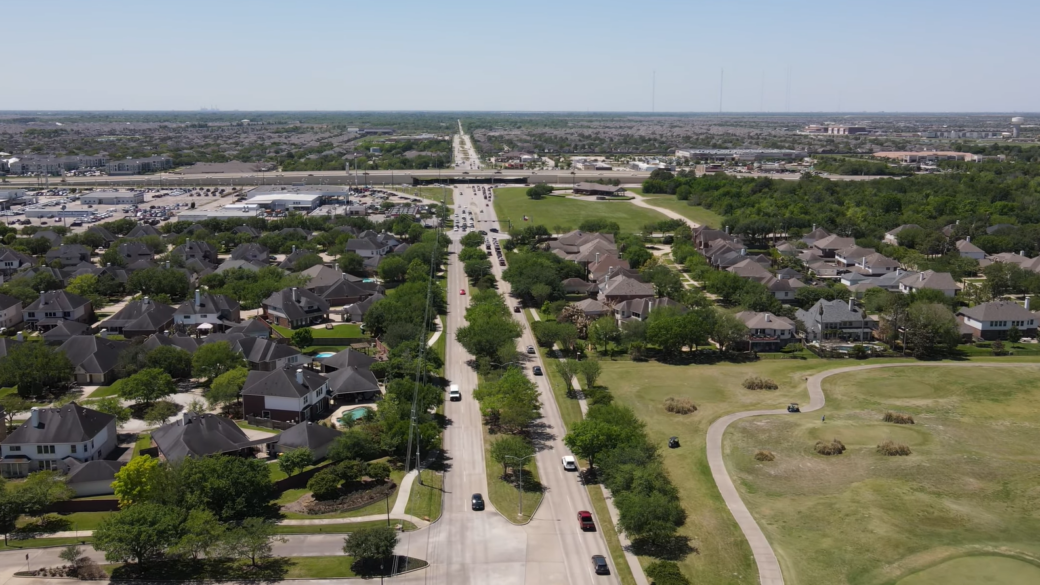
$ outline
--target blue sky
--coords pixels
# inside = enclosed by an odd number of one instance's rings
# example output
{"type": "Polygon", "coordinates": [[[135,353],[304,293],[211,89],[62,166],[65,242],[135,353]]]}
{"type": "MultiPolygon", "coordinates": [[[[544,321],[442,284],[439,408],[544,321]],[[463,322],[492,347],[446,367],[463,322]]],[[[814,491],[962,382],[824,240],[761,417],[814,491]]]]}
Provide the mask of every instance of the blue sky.
{"type": "Polygon", "coordinates": [[[1036,66],[1039,47],[1030,31],[1040,16],[1040,1],[884,0],[864,3],[807,0],[683,1],[632,2],[571,0],[514,2],[455,0],[439,1],[227,0],[154,2],[101,0],[91,2],[38,0],[4,4],[5,73],[0,84],[0,110],[104,109],[349,110],[684,111],[718,111],[720,70],[725,69],[722,103],[724,111],[942,111],[1003,112],[1039,111],[1040,81],[1036,66]],[[656,99],[651,97],[656,70],[656,99]]]}

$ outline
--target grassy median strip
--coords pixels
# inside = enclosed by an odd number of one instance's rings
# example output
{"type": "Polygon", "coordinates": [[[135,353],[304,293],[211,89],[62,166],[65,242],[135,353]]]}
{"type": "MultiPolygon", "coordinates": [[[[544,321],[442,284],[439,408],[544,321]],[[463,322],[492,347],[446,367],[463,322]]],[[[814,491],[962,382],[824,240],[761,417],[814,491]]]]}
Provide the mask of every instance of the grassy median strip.
{"type": "MultiPolygon", "coordinates": [[[[362,529],[387,526],[386,519],[361,522],[326,524],[294,525],[278,525],[275,530],[277,534],[289,535],[294,534],[348,534],[362,529]]],[[[390,525],[394,527],[400,527],[403,532],[412,531],[418,529],[412,522],[390,518],[390,525]]]]}
{"type": "Polygon", "coordinates": [[[94,541],[90,535],[78,538],[72,537],[24,539],[19,540],[9,539],[6,544],[0,541],[0,551],[48,547],[65,546],[75,544],[88,544],[94,541]]]}
{"type": "Polygon", "coordinates": [[[408,501],[404,513],[429,521],[433,521],[440,517],[442,509],[443,487],[443,477],[442,473],[429,469],[424,469],[421,473],[422,484],[418,481],[413,482],[408,501]]]}
{"type": "Polygon", "coordinates": [[[491,458],[490,449],[492,438],[485,425],[483,430],[486,470],[488,481],[488,490],[487,499],[506,519],[515,524],[524,524],[530,521],[543,497],[543,489],[538,472],[536,460],[532,457],[523,472],[523,515],[519,514],[519,499],[517,486],[515,480],[507,482],[502,475],[502,467],[491,458]]]}
{"type": "MultiPolygon", "coordinates": [[[[549,382],[566,428],[569,430],[572,425],[582,420],[582,415],[579,401],[570,394],[571,387],[569,382],[565,382],[556,367],[557,358],[553,349],[537,345],[536,348],[540,355],[545,366],[544,375],[548,376],[549,382]]],[[[524,314],[529,326],[533,327],[533,313],[535,309],[524,309],[524,314]]]]}
{"type": "Polygon", "coordinates": [[[602,532],[622,585],[635,585],[635,580],[630,566],[625,555],[617,533],[610,516],[603,491],[601,485],[588,485],[587,488],[594,510],[599,522],[598,529],[602,532]]]}

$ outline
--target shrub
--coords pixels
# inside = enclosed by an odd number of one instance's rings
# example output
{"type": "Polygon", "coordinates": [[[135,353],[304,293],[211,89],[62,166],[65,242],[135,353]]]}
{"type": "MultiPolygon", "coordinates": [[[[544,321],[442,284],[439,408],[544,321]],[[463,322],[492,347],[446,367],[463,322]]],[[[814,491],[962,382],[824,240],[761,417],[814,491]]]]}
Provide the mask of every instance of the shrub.
{"type": "Polygon", "coordinates": [[[756,452],[754,458],[758,461],[775,461],[775,455],[773,452],[766,450],[760,450],[756,452]]]}
{"type": "Polygon", "coordinates": [[[778,385],[773,380],[766,378],[762,378],[758,376],[748,376],[743,382],[743,388],[751,390],[778,390],[778,385]]]}
{"type": "Polygon", "coordinates": [[[656,561],[647,566],[646,570],[646,574],[652,579],[653,585],[688,585],[691,583],[687,577],[682,574],[679,567],[676,562],[670,561],[656,561]]]}
{"type": "Polygon", "coordinates": [[[877,453],[888,456],[907,456],[911,454],[911,450],[908,445],[896,443],[890,440],[877,445],[877,453]]]}
{"type": "Polygon", "coordinates": [[[883,417],[883,422],[898,424],[915,424],[915,421],[912,415],[897,413],[887,411],[883,417]]]}
{"type": "Polygon", "coordinates": [[[311,490],[315,499],[320,500],[326,500],[335,499],[339,494],[339,485],[341,480],[337,475],[335,469],[326,469],[314,475],[308,482],[307,489],[311,490]]]}
{"type": "Polygon", "coordinates": [[[841,455],[846,449],[843,443],[839,440],[835,438],[830,443],[819,441],[815,444],[815,451],[819,454],[828,456],[833,455],[841,455]]]}
{"type": "Polygon", "coordinates": [[[665,409],[668,412],[678,414],[689,414],[697,411],[697,407],[687,398],[678,398],[669,397],[664,401],[665,409]]]}

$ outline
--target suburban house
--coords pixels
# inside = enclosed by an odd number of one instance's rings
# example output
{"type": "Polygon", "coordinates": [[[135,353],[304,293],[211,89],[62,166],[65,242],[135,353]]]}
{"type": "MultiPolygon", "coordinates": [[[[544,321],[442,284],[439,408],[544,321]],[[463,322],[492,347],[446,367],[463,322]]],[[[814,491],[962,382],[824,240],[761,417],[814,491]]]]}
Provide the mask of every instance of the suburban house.
{"type": "Polygon", "coordinates": [[[254,318],[248,320],[237,326],[227,330],[227,334],[241,334],[248,337],[253,337],[262,339],[266,339],[270,338],[271,328],[266,322],[259,318],[254,318]]]}
{"type": "Polygon", "coordinates": [[[32,235],[32,238],[41,238],[46,239],[50,243],[51,247],[55,247],[60,246],[63,240],[62,236],[50,230],[38,231],[32,235]]]}
{"type": "Polygon", "coordinates": [[[807,246],[813,246],[815,242],[831,235],[831,233],[822,228],[818,228],[814,225],[812,231],[802,237],[800,241],[804,242],[807,246]]]}
{"type": "Polygon", "coordinates": [[[285,368],[305,361],[306,357],[296,348],[288,344],[278,343],[267,338],[252,337],[241,334],[228,334],[229,337],[237,337],[241,335],[238,339],[228,340],[234,349],[240,351],[247,362],[249,369],[254,370],[268,371],[285,368]]]}
{"type": "Polygon", "coordinates": [[[4,294],[0,294],[0,328],[7,329],[20,325],[23,321],[23,315],[22,302],[18,299],[4,294]]]}
{"type": "Polygon", "coordinates": [[[840,263],[846,267],[859,264],[865,257],[877,254],[875,250],[871,248],[865,248],[855,245],[853,245],[835,252],[835,259],[840,263]]]}
{"type": "Polygon", "coordinates": [[[364,258],[372,258],[381,257],[387,254],[392,247],[388,241],[379,242],[377,238],[368,238],[360,237],[349,240],[346,244],[346,251],[355,253],[364,258]]]}
{"type": "Polygon", "coordinates": [[[148,246],[140,242],[125,242],[118,245],[117,250],[120,257],[124,258],[128,263],[143,259],[146,260],[153,260],[154,254],[148,246]]]}
{"type": "Polygon", "coordinates": [[[743,311],[735,315],[748,327],[747,343],[749,351],[778,351],[789,343],[796,340],[796,326],[789,318],[779,317],[769,312],[743,311]]]}
{"type": "Polygon", "coordinates": [[[277,436],[252,441],[231,419],[211,414],[195,415],[185,412],[179,420],[162,426],[151,433],[152,444],[157,448],[161,459],[176,463],[188,457],[196,458],[219,454],[250,456],[254,454],[257,447],[276,442],[277,436]]]}
{"type": "Polygon", "coordinates": [[[205,241],[192,241],[190,240],[172,250],[170,254],[182,257],[185,261],[192,260],[199,260],[210,265],[218,263],[218,252],[215,247],[205,241]]]}
{"type": "Polygon", "coordinates": [[[5,276],[10,276],[24,266],[34,266],[37,262],[30,256],[12,249],[5,247],[0,247],[0,272],[5,276]]]}
{"type": "Polygon", "coordinates": [[[828,340],[865,341],[872,339],[874,321],[868,318],[861,308],[855,306],[851,299],[847,302],[839,300],[829,301],[821,299],[808,310],[797,310],[796,319],[804,324],[806,338],[809,342],[828,340]]]}
{"type": "Polygon", "coordinates": [[[787,303],[792,302],[795,298],[798,289],[806,287],[806,285],[797,279],[782,279],[771,276],[763,278],[757,278],[756,280],[765,286],[770,293],[779,301],[787,303]]]}
{"type": "Polygon", "coordinates": [[[299,274],[308,278],[308,282],[303,286],[308,289],[319,293],[325,289],[345,279],[359,282],[363,279],[347,275],[337,268],[326,266],[322,264],[318,264],[302,271],[299,274]]]}
{"type": "Polygon", "coordinates": [[[84,407],[73,402],[59,408],[32,408],[28,419],[0,443],[0,474],[5,478],[25,477],[30,473],[41,470],[61,470],[61,460],[72,458],[81,462],[102,459],[110,453],[117,443],[116,418],[112,415],[106,414],[84,407]]]}
{"type": "Polygon", "coordinates": [[[86,230],[86,233],[92,233],[96,234],[102,238],[104,248],[108,248],[112,243],[116,242],[119,238],[103,227],[99,226],[92,226],[86,230]]]}
{"type": "Polygon", "coordinates": [[[383,288],[376,283],[368,283],[356,282],[345,279],[340,279],[339,281],[316,292],[320,298],[324,300],[329,306],[341,306],[362,301],[380,292],[383,288]]]}
{"type": "Polygon", "coordinates": [[[744,278],[763,278],[773,276],[769,269],[757,260],[749,258],[745,259],[732,266],[725,269],[744,278]]]}
{"type": "Polygon", "coordinates": [[[112,485],[116,473],[127,463],[122,461],[98,460],[83,462],[67,457],[62,463],[66,470],[65,482],[73,491],[76,497],[89,497],[114,493],[112,485]]]}
{"type": "Polygon", "coordinates": [[[255,261],[240,259],[233,259],[229,258],[220,264],[214,271],[216,273],[222,273],[228,270],[239,269],[249,270],[253,272],[257,272],[266,265],[255,261]]]}
{"type": "Polygon", "coordinates": [[[75,381],[82,385],[108,385],[116,380],[116,373],[115,368],[119,355],[127,346],[129,342],[112,340],[90,335],[76,335],[67,339],[58,349],[66,355],[75,368],[74,373],[75,381]]]}
{"type": "Polygon", "coordinates": [[[141,223],[134,227],[130,232],[126,234],[125,238],[140,238],[152,236],[161,237],[161,232],[151,225],[141,223]]]}
{"type": "Polygon", "coordinates": [[[184,301],[174,314],[174,321],[177,326],[195,326],[200,329],[211,329],[215,327],[235,327],[241,319],[240,314],[240,304],[226,296],[206,293],[202,294],[197,288],[193,297],[184,301]]]}
{"type": "Polygon", "coordinates": [[[277,436],[276,450],[281,453],[301,448],[306,448],[311,452],[312,458],[316,461],[327,457],[329,449],[333,443],[343,433],[332,428],[309,421],[303,421],[284,431],[277,436]]]}
{"type": "Polygon", "coordinates": [[[298,249],[294,245],[291,251],[279,265],[280,268],[287,271],[295,271],[295,266],[297,261],[307,256],[314,254],[314,252],[306,249],[298,249]]]}
{"type": "Polygon", "coordinates": [[[243,408],[245,415],[271,419],[286,422],[296,422],[313,420],[328,408],[329,379],[324,376],[307,369],[299,368],[294,371],[290,369],[283,369],[271,371],[250,371],[242,390],[243,408]]]}
{"type": "Polygon", "coordinates": [[[562,284],[566,294],[580,294],[584,295],[593,294],[597,291],[596,285],[578,278],[571,278],[563,280],[562,284]]]}
{"type": "Polygon", "coordinates": [[[841,250],[855,246],[855,242],[854,238],[841,237],[836,235],[831,235],[815,241],[811,246],[818,251],[823,258],[835,258],[837,252],[841,250]]]}
{"type": "Polygon", "coordinates": [[[616,277],[608,280],[600,287],[601,293],[601,297],[605,302],[618,303],[624,301],[642,298],[654,297],[654,285],[627,277],[616,277]]]}
{"type": "Polygon", "coordinates": [[[961,257],[974,258],[972,259],[981,260],[986,258],[986,253],[981,249],[971,243],[971,239],[970,236],[956,242],[956,248],[961,257]]]}
{"type": "Polygon", "coordinates": [[[324,320],[328,319],[330,309],[329,303],[309,290],[296,287],[275,292],[262,302],[262,306],[265,317],[280,326],[294,328],[319,323],[324,320]]]}
{"type": "Polygon", "coordinates": [[[615,307],[615,312],[618,322],[631,321],[631,320],[646,321],[653,311],[663,309],[672,309],[680,313],[685,313],[689,310],[684,305],[668,298],[641,298],[620,302],[615,307]]]}
{"type": "Polygon", "coordinates": [[[328,375],[328,383],[329,393],[338,404],[349,399],[354,402],[369,401],[380,395],[381,391],[375,376],[367,367],[353,366],[348,366],[344,368],[337,369],[328,375]]]}
{"type": "Polygon", "coordinates": [[[82,245],[76,244],[71,244],[58,247],[51,250],[46,253],[46,258],[48,265],[55,260],[59,260],[63,267],[74,266],[82,262],[90,262],[90,249],[82,245]]]}
{"type": "Polygon", "coordinates": [[[796,246],[786,241],[776,243],[775,248],[777,252],[784,256],[791,257],[797,256],[800,250],[796,246]]]}
{"type": "Polygon", "coordinates": [[[878,276],[899,270],[901,264],[897,261],[876,252],[860,259],[857,263],[858,271],[864,274],[872,276],[878,276]]]}
{"type": "Polygon", "coordinates": [[[899,241],[898,236],[902,231],[913,228],[920,229],[920,226],[916,224],[903,224],[887,232],[886,233],[883,240],[886,243],[897,246],[899,245],[899,241]]]}
{"type": "Polygon", "coordinates": [[[612,274],[617,270],[626,269],[630,269],[630,265],[628,261],[612,256],[608,256],[599,258],[599,261],[592,263],[588,267],[590,281],[598,282],[612,274]]]}
{"type": "Polygon", "coordinates": [[[384,295],[378,293],[362,301],[345,306],[340,312],[343,316],[343,321],[361,322],[368,309],[378,301],[384,298],[384,295]]]}
{"type": "Polygon", "coordinates": [[[46,329],[55,325],[60,321],[65,320],[77,321],[87,324],[93,323],[94,315],[91,303],[88,299],[67,292],[62,290],[41,292],[40,297],[24,309],[23,314],[26,325],[35,329],[46,329]]]}
{"type": "Polygon", "coordinates": [[[602,302],[595,299],[589,298],[572,304],[572,306],[582,311],[587,316],[593,319],[608,315],[613,314],[613,309],[602,302]]]}
{"type": "Polygon", "coordinates": [[[143,344],[149,351],[161,347],[175,347],[192,354],[200,345],[199,340],[194,337],[176,335],[170,336],[163,333],[158,333],[148,337],[143,344]]]}
{"type": "Polygon", "coordinates": [[[172,307],[161,303],[157,303],[146,297],[141,300],[130,301],[119,311],[100,323],[100,327],[111,333],[120,334],[128,338],[141,336],[145,337],[170,328],[174,321],[174,314],[176,310],[172,307]]]}
{"type": "Polygon", "coordinates": [[[593,263],[598,262],[597,253],[601,259],[610,256],[617,257],[618,253],[613,234],[592,233],[575,230],[559,236],[554,240],[548,243],[548,250],[561,258],[580,262],[593,263]],[[585,256],[580,261],[579,256],[585,256]]]}
{"type": "Polygon", "coordinates": [[[899,280],[899,290],[905,294],[924,289],[933,289],[942,291],[948,297],[954,297],[956,293],[962,286],[956,283],[950,273],[942,273],[931,270],[926,271],[905,276],[899,280]]]}
{"type": "Polygon", "coordinates": [[[1029,300],[1024,307],[1013,301],[994,301],[959,310],[957,316],[961,323],[969,329],[973,338],[990,341],[1007,338],[1009,330],[1013,327],[1017,328],[1023,337],[1037,338],[1038,318],[1029,309],[1029,300]]]}
{"type": "Polygon", "coordinates": [[[261,263],[267,265],[270,253],[266,247],[257,243],[245,243],[238,246],[231,252],[230,259],[235,260],[243,260],[261,263]]]}
{"type": "Polygon", "coordinates": [[[42,335],[45,343],[49,345],[61,345],[73,337],[80,336],[87,336],[91,335],[90,326],[76,321],[60,321],[53,327],[46,331],[42,335]]]}
{"type": "Polygon", "coordinates": [[[350,367],[355,367],[368,369],[377,359],[350,348],[348,348],[326,358],[318,358],[323,372],[331,372],[350,367]]]}
{"type": "Polygon", "coordinates": [[[236,234],[245,234],[250,236],[254,238],[258,238],[262,235],[261,231],[249,226],[238,226],[233,229],[231,233],[236,234]]]}

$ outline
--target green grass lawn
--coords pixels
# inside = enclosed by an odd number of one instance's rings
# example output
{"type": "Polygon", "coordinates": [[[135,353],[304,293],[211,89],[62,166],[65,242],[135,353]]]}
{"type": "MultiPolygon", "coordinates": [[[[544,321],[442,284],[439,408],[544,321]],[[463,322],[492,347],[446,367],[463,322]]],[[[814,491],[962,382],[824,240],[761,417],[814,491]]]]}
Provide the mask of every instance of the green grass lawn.
{"type": "MultiPolygon", "coordinates": [[[[578,399],[574,397],[569,397],[567,393],[570,386],[569,382],[563,380],[553,363],[558,361],[552,349],[537,345],[536,349],[540,354],[546,367],[544,373],[548,378],[558,407],[565,425],[568,429],[575,423],[583,419],[578,399]]],[[[534,309],[524,309],[524,314],[529,326],[534,322],[532,315],[534,309]]]]}
{"type": "Polygon", "coordinates": [[[135,443],[132,457],[136,457],[140,452],[143,449],[149,448],[151,445],[150,433],[140,433],[135,443]]]}
{"type": "Polygon", "coordinates": [[[617,222],[624,232],[638,232],[648,223],[666,220],[666,216],[645,208],[639,207],[627,202],[619,202],[579,200],[574,198],[550,197],[540,200],[531,200],[526,195],[526,188],[501,188],[495,190],[494,205],[501,229],[506,230],[508,225],[507,220],[512,220],[513,226],[544,225],[552,232],[559,228],[563,231],[577,229],[582,221],[590,219],[600,219],[617,222]],[[522,221],[525,215],[529,217],[529,222],[522,221]]]}
{"type": "Polygon", "coordinates": [[[824,381],[826,423],[816,415],[762,417],[740,421],[730,428],[724,446],[734,482],[775,548],[788,583],[890,583],[915,572],[899,584],[943,583],[947,585],[1038,582],[1040,518],[1035,512],[1040,459],[1035,447],[1040,440],[1040,388],[1035,384],[1040,368],[1032,366],[1000,370],[933,368],[894,369],[844,374],[824,381]],[[849,449],[840,456],[824,457],[812,451],[816,440],[840,439],[849,449]],[[889,457],[876,453],[875,445],[888,439],[911,447],[911,456],[889,457]],[[916,425],[882,423],[881,417],[888,410],[913,415],[916,425]],[[775,462],[757,462],[753,456],[761,448],[776,453],[775,462]],[[1033,558],[1033,564],[1003,557],[1017,555],[1033,558]]]}
{"type": "Polygon", "coordinates": [[[90,399],[98,399],[117,395],[119,388],[118,384],[111,386],[100,386],[87,397],[90,399]]]}
{"type": "MultiPolygon", "coordinates": [[[[360,330],[360,324],[350,323],[343,323],[334,325],[333,329],[327,329],[323,327],[317,328],[311,328],[311,332],[315,340],[326,338],[343,338],[366,337],[360,330]]],[[[277,325],[272,325],[273,328],[285,337],[290,338],[295,330],[290,328],[277,325]]]]}
{"type": "Polygon", "coordinates": [[[433,470],[425,469],[421,473],[422,485],[417,481],[413,482],[409,498],[405,510],[406,514],[432,521],[440,517],[442,508],[443,488],[443,475],[433,470]]]}
{"type": "MultiPolygon", "coordinates": [[[[276,534],[347,534],[366,528],[381,527],[387,525],[385,520],[380,520],[376,521],[371,521],[347,523],[312,525],[295,526],[287,525],[280,525],[276,527],[276,534]]],[[[413,523],[403,520],[391,519],[390,526],[400,526],[403,531],[412,531],[418,529],[413,523]]]]}
{"type": "MultiPolygon", "coordinates": [[[[357,577],[353,567],[353,558],[344,555],[322,556],[278,557],[264,560],[258,568],[251,568],[248,561],[238,561],[228,562],[224,559],[205,559],[188,562],[174,560],[154,562],[144,567],[124,563],[104,564],[100,566],[115,580],[142,580],[152,581],[163,580],[194,581],[211,580],[215,581],[274,582],[286,579],[332,579],[357,577]]],[[[426,566],[423,560],[399,557],[398,572],[426,566]]],[[[386,575],[391,570],[388,566],[386,575]]]]}
{"type": "Polygon", "coordinates": [[[688,205],[686,201],[677,200],[674,195],[644,195],[646,202],[651,205],[673,211],[700,225],[708,225],[717,228],[721,228],[725,218],[714,212],[704,207],[688,205]]]}
{"type": "Polygon", "coordinates": [[[247,424],[245,421],[237,420],[235,422],[240,428],[269,433],[274,434],[279,434],[282,432],[277,429],[262,427],[254,425],[247,424]]]}
{"type": "MultiPolygon", "coordinates": [[[[400,491],[399,487],[404,475],[404,471],[395,469],[391,471],[391,478],[398,486],[391,495],[388,502],[384,499],[379,500],[365,507],[347,512],[340,512],[328,514],[313,515],[287,512],[282,513],[284,518],[291,519],[345,518],[351,518],[376,514],[386,514],[388,505],[392,510],[400,491]]],[[[306,490],[302,493],[306,493],[310,490],[306,490]]]]}
{"type": "Polygon", "coordinates": [[[395,185],[390,188],[391,190],[411,196],[418,197],[439,202],[443,199],[448,206],[453,205],[453,189],[449,188],[431,187],[422,187],[400,186],[395,185]]]}
{"type": "Polygon", "coordinates": [[[15,394],[17,393],[17,387],[5,387],[0,389],[0,398],[15,394]]]}
{"type": "Polygon", "coordinates": [[[93,538],[88,536],[80,538],[69,537],[55,538],[43,538],[19,540],[9,539],[7,545],[0,539],[0,551],[4,551],[46,547],[66,546],[72,544],[93,543],[93,538]]]}
{"type": "Polygon", "coordinates": [[[530,459],[523,471],[523,491],[518,491],[515,479],[508,482],[502,477],[502,467],[490,457],[490,446],[492,437],[485,426],[483,430],[486,470],[488,482],[488,494],[486,494],[486,504],[494,506],[506,519],[515,524],[523,524],[529,521],[536,511],[543,497],[543,491],[540,481],[535,457],[530,459]],[[519,514],[519,497],[523,499],[523,514],[519,514]]]}

